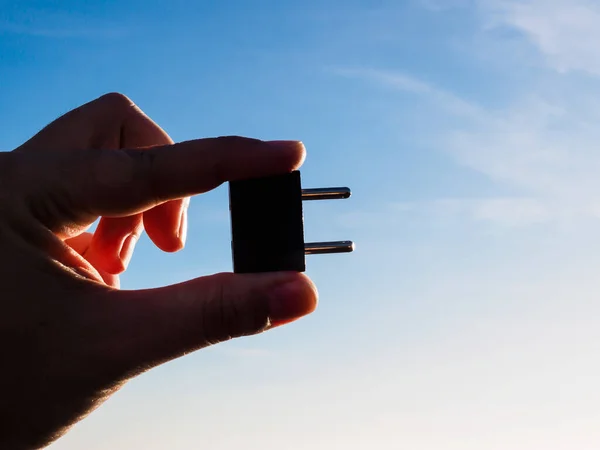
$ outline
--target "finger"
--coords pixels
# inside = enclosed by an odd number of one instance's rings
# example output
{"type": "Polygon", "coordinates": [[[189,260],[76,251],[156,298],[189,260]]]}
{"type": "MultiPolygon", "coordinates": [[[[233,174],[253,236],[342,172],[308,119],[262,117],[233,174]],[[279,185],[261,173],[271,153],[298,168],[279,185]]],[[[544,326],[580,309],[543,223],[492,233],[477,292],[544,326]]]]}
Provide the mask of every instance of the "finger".
{"type": "Polygon", "coordinates": [[[187,212],[189,204],[189,197],[179,200],[173,200],[162,204],[148,210],[143,213],[143,225],[148,235],[159,249],[168,252],[175,252],[181,250],[185,244],[187,232],[187,212]]]}
{"type": "MultiPolygon", "coordinates": [[[[153,121],[132,101],[122,94],[111,93],[102,96],[71,111],[54,121],[15,151],[20,152],[66,152],[71,150],[80,151],[91,149],[115,150],[125,148],[135,148],[173,144],[172,138],[153,121]]],[[[143,222],[150,229],[149,236],[158,247],[167,251],[176,251],[184,245],[181,240],[179,227],[184,201],[179,199],[170,204],[161,205],[149,212],[143,222]]],[[[109,218],[99,232],[94,233],[94,247],[119,249],[117,244],[136,231],[125,226],[130,221],[119,218],[109,218]],[[110,237],[105,234],[105,230],[111,230],[110,237]],[[121,231],[122,235],[116,235],[115,230],[121,231]],[[113,243],[105,242],[109,239],[115,239],[113,243]]],[[[105,259],[112,260],[119,257],[118,253],[101,258],[98,264],[103,265],[105,259]]]]}
{"type": "Polygon", "coordinates": [[[108,170],[103,170],[104,178],[91,183],[81,180],[83,188],[78,191],[81,204],[95,209],[98,214],[107,216],[129,214],[146,210],[164,202],[205,192],[213,189],[226,181],[288,172],[298,167],[304,159],[304,146],[299,142],[267,142],[235,137],[203,139],[143,150],[127,150],[120,152],[107,152],[100,154],[98,160],[84,162],[86,169],[96,170],[105,166],[108,170]]]}
{"type": "MultiPolygon", "coordinates": [[[[133,217],[102,217],[95,233],[90,250],[96,255],[99,266],[111,274],[118,274],[125,271],[130,261],[136,243],[144,230],[144,226],[149,228],[148,236],[162,250],[171,251],[180,250],[183,246],[183,242],[179,236],[179,222],[181,218],[181,212],[185,199],[177,199],[155,207],[145,213],[145,218],[140,214],[133,217]]],[[[118,95],[114,105],[99,105],[96,109],[103,109],[108,113],[109,109],[119,109],[121,104],[124,111],[120,120],[122,124],[118,148],[135,148],[173,144],[172,138],[145,114],[129,99],[120,103],[118,95]]]]}
{"type": "Polygon", "coordinates": [[[102,270],[110,274],[116,275],[125,271],[133,255],[134,249],[143,231],[143,219],[142,214],[134,214],[134,215],[122,217],[117,220],[110,218],[101,218],[90,245],[88,256],[93,259],[102,270]]]}
{"type": "Polygon", "coordinates": [[[94,256],[90,254],[90,243],[91,245],[93,234],[85,232],[73,238],[65,240],[65,243],[71,247],[76,252],[87,260],[97,271],[103,280],[107,285],[118,289],[120,286],[119,276],[108,273],[101,269],[95,260],[94,256]]]}
{"type": "Polygon", "coordinates": [[[112,293],[113,298],[97,303],[106,307],[103,319],[112,323],[103,327],[111,330],[110,338],[115,349],[111,356],[116,361],[129,369],[154,366],[206,346],[236,337],[252,335],[297,319],[314,311],[317,304],[317,290],[305,275],[298,273],[274,273],[256,275],[222,274],[210,276],[163,288],[139,291],[119,291],[112,293]]]}
{"type": "MultiPolygon", "coordinates": [[[[127,252],[127,245],[123,246],[123,242],[135,245],[145,226],[151,240],[161,249],[167,251],[175,251],[181,249],[184,244],[180,237],[180,225],[182,212],[186,199],[176,199],[146,211],[145,216],[134,219],[124,218],[102,218],[103,225],[94,234],[93,248],[99,255],[102,248],[102,255],[99,259],[99,263],[110,273],[120,273],[126,269],[132,252],[127,252]]],[[[153,146],[174,144],[172,139],[154,122],[146,115],[130,100],[125,97],[126,101],[121,103],[129,102],[129,108],[122,108],[130,112],[123,114],[119,149],[128,148],[143,148],[153,146]]],[[[113,109],[119,107],[119,95],[116,93],[116,101],[113,109]]]]}
{"type": "MultiPolygon", "coordinates": [[[[179,199],[204,192],[214,188],[226,181],[288,172],[300,166],[304,160],[305,150],[301,142],[268,142],[236,137],[225,137],[197,140],[142,150],[136,149],[116,151],[91,151],[79,156],[71,154],[48,162],[56,165],[51,169],[38,166],[36,175],[40,181],[35,184],[35,201],[29,201],[29,207],[39,207],[34,213],[39,220],[52,229],[66,228],[74,222],[88,222],[98,216],[122,217],[142,212],[170,200],[179,199]]],[[[22,170],[33,171],[30,164],[22,170]]]]}
{"type": "Polygon", "coordinates": [[[169,136],[137,107],[129,98],[124,95],[116,93],[109,93],[68,112],[52,122],[14,151],[19,152],[68,152],[73,150],[84,151],[90,149],[116,150],[125,147],[138,147],[173,143],[169,136]],[[129,143],[124,146],[124,140],[129,143]]]}

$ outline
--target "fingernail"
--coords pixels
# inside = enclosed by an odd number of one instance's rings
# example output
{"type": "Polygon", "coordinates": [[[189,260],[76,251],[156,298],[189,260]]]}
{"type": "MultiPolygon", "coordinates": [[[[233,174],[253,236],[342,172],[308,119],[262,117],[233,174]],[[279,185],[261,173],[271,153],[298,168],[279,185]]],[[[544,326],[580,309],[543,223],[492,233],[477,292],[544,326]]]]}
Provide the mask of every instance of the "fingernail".
{"type": "Polygon", "coordinates": [[[183,246],[185,244],[187,236],[187,212],[189,203],[189,202],[184,202],[181,213],[177,235],[177,236],[183,246]]]}
{"type": "Polygon", "coordinates": [[[134,249],[137,242],[137,237],[135,234],[131,234],[124,240],[119,256],[125,269],[127,267],[133,254],[134,249]]]}
{"type": "Polygon", "coordinates": [[[273,288],[269,295],[270,320],[273,327],[280,326],[298,319],[314,311],[316,307],[317,297],[315,289],[310,284],[305,281],[299,280],[293,280],[273,288]]]}

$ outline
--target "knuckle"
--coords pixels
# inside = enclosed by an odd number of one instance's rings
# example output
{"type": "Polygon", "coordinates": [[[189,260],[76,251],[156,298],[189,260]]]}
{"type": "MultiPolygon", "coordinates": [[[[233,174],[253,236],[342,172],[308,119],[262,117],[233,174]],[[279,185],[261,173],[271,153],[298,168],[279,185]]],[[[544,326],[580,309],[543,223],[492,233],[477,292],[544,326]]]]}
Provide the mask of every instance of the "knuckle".
{"type": "Polygon", "coordinates": [[[128,109],[135,105],[133,101],[130,98],[123,94],[118,92],[111,92],[103,95],[96,100],[99,102],[104,103],[111,109],[117,110],[121,110],[128,109]]]}

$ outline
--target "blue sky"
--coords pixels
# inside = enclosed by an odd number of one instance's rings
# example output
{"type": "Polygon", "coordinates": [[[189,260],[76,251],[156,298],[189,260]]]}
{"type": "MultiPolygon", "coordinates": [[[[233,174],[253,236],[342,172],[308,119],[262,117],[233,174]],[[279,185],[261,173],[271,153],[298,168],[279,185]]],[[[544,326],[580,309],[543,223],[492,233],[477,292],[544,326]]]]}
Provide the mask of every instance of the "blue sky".
{"type": "MultiPolygon", "coordinates": [[[[354,190],[352,200],[305,205],[307,240],[353,239],[358,243],[355,254],[309,258],[307,271],[319,288],[321,301],[316,314],[270,333],[213,347],[164,366],[135,380],[51,448],[59,450],[120,448],[310,449],[512,450],[597,449],[599,445],[600,308],[598,268],[600,264],[600,130],[600,4],[591,0],[381,0],[166,2],[150,0],[89,2],[0,2],[0,149],[10,150],[61,113],[111,90],[126,93],[177,141],[206,136],[236,134],[268,139],[302,139],[309,153],[302,172],[305,186],[348,185],[354,190]]],[[[123,288],[152,287],[231,268],[226,187],[192,200],[187,248],[176,255],[161,254],[144,238],[122,283],[123,288]]]]}

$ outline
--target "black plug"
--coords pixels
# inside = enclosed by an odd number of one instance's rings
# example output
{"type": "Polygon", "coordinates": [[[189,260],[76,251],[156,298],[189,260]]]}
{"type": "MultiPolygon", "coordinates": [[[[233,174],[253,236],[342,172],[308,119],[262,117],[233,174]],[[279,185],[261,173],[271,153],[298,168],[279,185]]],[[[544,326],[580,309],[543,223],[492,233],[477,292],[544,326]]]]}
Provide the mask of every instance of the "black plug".
{"type": "Polygon", "coordinates": [[[305,254],[320,254],[353,252],[354,244],[350,241],[314,243],[305,244],[302,201],[307,200],[342,199],[349,198],[351,193],[349,188],[302,189],[300,171],[294,171],[288,174],[229,182],[229,195],[231,219],[233,264],[235,273],[250,273],[284,271],[295,271],[302,272],[306,271],[305,254]]]}

